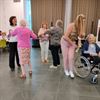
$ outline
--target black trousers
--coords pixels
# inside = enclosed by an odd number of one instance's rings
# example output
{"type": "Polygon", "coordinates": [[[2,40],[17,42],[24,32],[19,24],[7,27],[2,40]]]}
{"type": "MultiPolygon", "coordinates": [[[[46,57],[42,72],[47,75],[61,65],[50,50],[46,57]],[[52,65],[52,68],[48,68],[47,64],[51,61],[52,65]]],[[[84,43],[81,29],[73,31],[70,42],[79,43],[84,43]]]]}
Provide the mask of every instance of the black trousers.
{"type": "Polygon", "coordinates": [[[9,66],[11,69],[15,69],[15,56],[16,58],[17,67],[18,65],[20,68],[19,59],[17,47],[17,42],[10,42],[9,45],[9,66]]]}
{"type": "Polygon", "coordinates": [[[90,56],[90,54],[81,54],[87,58],[91,58],[89,59],[93,61],[93,65],[94,64],[96,65],[100,63],[100,57],[96,56],[90,56]]]}
{"type": "Polygon", "coordinates": [[[60,46],[58,46],[50,45],[50,48],[52,56],[53,61],[53,65],[56,66],[60,64],[60,59],[59,54],[60,46]]]}

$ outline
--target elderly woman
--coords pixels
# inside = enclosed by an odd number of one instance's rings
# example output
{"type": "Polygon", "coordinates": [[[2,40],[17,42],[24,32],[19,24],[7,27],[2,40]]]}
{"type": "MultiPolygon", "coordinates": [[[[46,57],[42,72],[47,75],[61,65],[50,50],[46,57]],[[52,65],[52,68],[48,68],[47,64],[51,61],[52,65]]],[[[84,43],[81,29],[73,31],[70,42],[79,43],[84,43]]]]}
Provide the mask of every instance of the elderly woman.
{"type": "Polygon", "coordinates": [[[96,64],[100,63],[100,48],[96,43],[95,36],[93,34],[89,34],[87,37],[87,39],[85,43],[83,45],[82,52],[83,56],[87,57],[89,60],[93,60],[94,64],[96,64]]]}
{"type": "Polygon", "coordinates": [[[23,79],[27,78],[26,77],[25,66],[25,64],[28,64],[30,68],[29,73],[30,76],[32,76],[32,68],[30,60],[30,49],[31,51],[30,37],[32,37],[34,39],[38,38],[37,37],[30,29],[26,27],[26,21],[25,20],[21,20],[20,22],[20,26],[18,27],[12,32],[11,33],[13,36],[16,35],[18,40],[18,48],[20,61],[22,72],[21,76],[19,76],[23,79]]]}
{"type": "Polygon", "coordinates": [[[59,49],[60,51],[60,41],[63,34],[63,24],[62,20],[57,20],[55,26],[51,28],[53,29],[51,29],[46,32],[45,33],[45,34],[49,34],[50,36],[50,48],[52,56],[53,62],[53,64],[49,67],[52,68],[57,68],[60,64],[59,49]]]}

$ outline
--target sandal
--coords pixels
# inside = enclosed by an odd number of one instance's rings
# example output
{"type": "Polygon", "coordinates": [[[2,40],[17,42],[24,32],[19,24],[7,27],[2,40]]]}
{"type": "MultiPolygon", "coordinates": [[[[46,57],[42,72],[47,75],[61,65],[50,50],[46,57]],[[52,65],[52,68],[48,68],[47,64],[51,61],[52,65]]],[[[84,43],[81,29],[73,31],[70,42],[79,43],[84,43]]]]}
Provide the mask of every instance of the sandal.
{"type": "Polygon", "coordinates": [[[45,60],[45,63],[48,63],[48,60],[45,60]]]}
{"type": "Polygon", "coordinates": [[[21,74],[20,77],[22,79],[26,79],[26,75],[24,74],[25,75],[21,74]]]}

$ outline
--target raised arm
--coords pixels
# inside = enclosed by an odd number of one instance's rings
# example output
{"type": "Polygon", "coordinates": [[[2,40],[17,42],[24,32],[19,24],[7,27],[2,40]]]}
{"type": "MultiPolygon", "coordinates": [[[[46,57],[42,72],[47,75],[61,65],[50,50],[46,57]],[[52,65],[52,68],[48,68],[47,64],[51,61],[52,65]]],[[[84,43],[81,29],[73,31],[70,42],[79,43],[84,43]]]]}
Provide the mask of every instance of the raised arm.
{"type": "Polygon", "coordinates": [[[17,35],[18,31],[18,28],[14,29],[16,30],[9,30],[9,35],[13,36],[17,35]]]}
{"type": "Polygon", "coordinates": [[[30,35],[33,39],[37,39],[37,38],[36,34],[32,31],[30,31],[30,35]]]}

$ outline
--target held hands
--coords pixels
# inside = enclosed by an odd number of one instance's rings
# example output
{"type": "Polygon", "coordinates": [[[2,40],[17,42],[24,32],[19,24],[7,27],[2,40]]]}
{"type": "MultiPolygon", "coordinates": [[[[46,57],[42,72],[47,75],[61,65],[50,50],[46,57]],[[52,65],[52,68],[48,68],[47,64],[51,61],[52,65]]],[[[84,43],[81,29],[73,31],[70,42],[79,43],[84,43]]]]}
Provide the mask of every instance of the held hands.
{"type": "Polygon", "coordinates": [[[47,34],[42,34],[41,37],[45,37],[43,36],[49,37],[49,35],[47,34]]]}
{"type": "Polygon", "coordinates": [[[13,30],[10,29],[9,32],[9,34],[12,34],[13,30]]]}
{"type": "Polygon", "coordinates": [[[12,36],[12,32],[13,32],[10,28],[9,32],[8,36],[7,34],[8,39],[12,36]]]}
{"type": "Polygon", "coordinates": [[[44,36],[49,37],[49,35],[47,34],[44,36]]]}
{"type": "Polygon", "coordinates": [[[44,34],[42,34],[37,37],[44,37],[44,34]]]}
{"type": "Polygon", "coordinates": [[[9,34],[7,35],[12,36],[13,29],[12,31],[10,28],[9,33],[9,34]]]}

